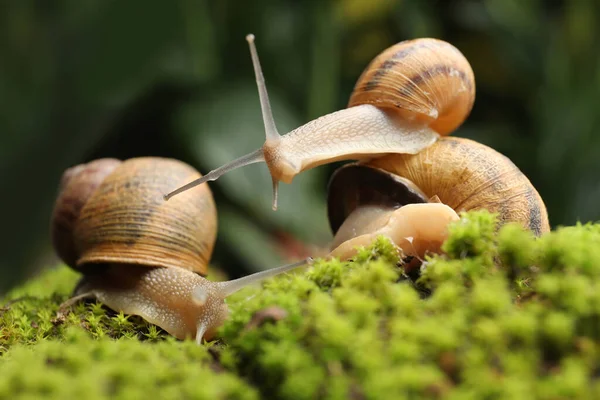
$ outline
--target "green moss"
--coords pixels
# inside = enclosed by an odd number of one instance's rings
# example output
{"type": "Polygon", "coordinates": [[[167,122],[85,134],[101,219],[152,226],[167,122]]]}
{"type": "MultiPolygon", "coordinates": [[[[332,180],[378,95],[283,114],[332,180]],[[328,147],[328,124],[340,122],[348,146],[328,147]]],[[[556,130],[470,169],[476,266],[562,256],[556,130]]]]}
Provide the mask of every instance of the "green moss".
{"type": "Polygon", "coordinates": [[[121,340],[94,339],[80,329],[72,327],[63,332],[64,336],[60,341],[54,340],[43,341],[34,346],[20,344],[13,347],[0,364],[0,398],[14,399],[23,398],[75,398],[102,399],[106,398],[125,399],[141,398],[150,394],[155,398],[240,399],[257,399],[256,391],[232,374],[215,372],[211,368],[211,358],[206,347],[197,347],[193,342],[179,342],[168,340],[150,345],[125,338],[121,340]]]}
{"type": "Polygon", "coordinates": [[[63,338],[66,330],[72,327],[77,327],[83,329],[93,338],[136,338],[142,340],[158,340],[163,339],[167,336],[158,328],[135,316],[126,316],[121,313],[115,313],[98,303],[78,303],[69,309],[69,313],[63,318],[57,318],[60,304],[68,299],[78,279],[79,275],[65,266],[56,269],[43,272],[38,279],[32,281],[8,294],[7,299],[3,301],[4,307],[0,308],[0,355],[16,344],[27,344],[32,345],[44,340],[63,338]]]}
{"type": "Polygon", "coordinates": [[[452,226],[450,239],[444,244],[445,255],[426,258],[417,282],[410,280],[398,265],[401,255],[383,237],[359,253],[353,262],[318,260],[312,267],[265,282],[261,287],[247,288],[228,299],[232,315],[220,331],[220,341],[197,348],[192,341],[178,342],[140,319],[113,313],[96,303],[78,304],[63,322],[54,320],[59,303],[66,299],[78,276],[64,268],[47,273],[8,297],[29,296],[1,311],[0,362],[0,398],[20,390],[27,394],[61,398],[77,396],[134,398],[147,393],[161,397],[228,398],[402,398],[596,398],[600,393],[600,286],[600,226],[592,224],[561,228],[538,239],[513,224],[497,229],[495,216],[481,211],[462,215],[461,220],[452,226]],[[286,311],[276,318],[255,323],[256,313],[273,305],[286,311]],[[76,378],[82,385],[65,385],[65,380],[76,378]]]}
{"type": "Polygon", "coordinates": [[[150,394],[155,398],[240,399],[257,399],[257,391],[233,373],[213,370],[218,366],[210,354],[210,347],[197,347],[193,341],[181,342],[171,338],[159,328],[139,318],[112,312],[98,303],[78,303],[64,319],[56,317],[60,304],[68,298],[78,278],[78,274],[64,267],[42,273],[37,279],[10,293],[0,309],[0,399],[47,398],[134,399],[150,394]]]}
{"type": "Polygon", "coordinates": [[[397,260],[392,249],[381,238],[373,247],[362,250],[353,263],[319,262],[304,277],[283,277],[263,288],[260,296],[249,297],[249,291],[242,292],[232,306],[236,321],[229,321],[221,331],[227,346],[222,353],[228,367],[246,377],[264,393],[285,398],[309,398],[316,393],[323,398],[352,395],[369,398],[454,397],[554,398],[553,389],[565,397],[591,395],[599,362],[596,356],[600,339],[600,288],[595,278],[600,266],[600,232],[595,225],[562,228],[538,240],[513,224],[497,229],[495,216],[483,212],[464,214],[461,221],[452,226],[450,239],[443,245],[447,255],[427,258],[417,284],[432,291],[425,298],[390,260],[397,260]],[[295,283],[300,281],[305,285],[303,292],[291,294],[300,300],[285,306],[291,317],[284,321],[266,325],[249,332],[242,329],[253,313],[289,296],[295,283]],[[290,383],[305,381],[303,392],[290,383]],[[297,391],[291,396],[290,387],[297,391]]]}

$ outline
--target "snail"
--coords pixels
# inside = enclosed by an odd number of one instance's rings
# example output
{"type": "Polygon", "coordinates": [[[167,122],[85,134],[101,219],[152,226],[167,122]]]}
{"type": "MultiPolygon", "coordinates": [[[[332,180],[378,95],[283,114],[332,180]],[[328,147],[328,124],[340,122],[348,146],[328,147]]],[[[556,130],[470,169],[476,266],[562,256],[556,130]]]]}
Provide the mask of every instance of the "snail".
{"type": "Polygon", "coordinates": [[[180,339],[194,336],[198,344],[213,337],[217,328],[227,319],[228,309],[224,301],[226,297],[249,285],[309,263],[311,259],[271,269],[226,282],[213,282],[204,278],[216,239],[217,216],[212,194],[208,187],[201,188],[195,195],[182,196],[172,203],[165,203],[160,194],[162,189],[199,176],[198,172],[190,166],[178,160],[154,157],[142,157],[122,161],[108,158],[96,160],[67,169],[63,175],[51,219],[51,235],[54,248],[61,259],[68,265],[83,274],[72,298],[63,303],[61,310],[84,298],[94,298],[114,310],[129,314],[138,315],[180,339]]]}
{"type": "Polygon", "coordinates": [[[284,135],[278,133],[273,118],[261,67],[254,43],[254,36],[250,34],[247,38],[253,63],[265,128],[266,139],[262,147],[164,195],[165,200],[208,181],[213,181],[229,171],[254,163],[265,162],[269,169],[273,184],[273,209],[277,209],[278,182],[291,183],[294,177],[303,171],[328,163],[341,160],[367,160],[391,153],[415,154],[432,145],[442,136],[448,135],[460,126],[470,113],[475,99],[475,84],[474,75],[469,63],[460,51],[450,44],[442,40],[427,38],[403,41],[392,46],[381,53],[369,64],[358,80],[349,101],[348,108],[320,117],[284,135]]]}
{"type": "Polygon", "coordinates": [[[468,139],[453,137],[442,137],[431,146],[417,154],[393,154],[367,161],[347,164],[334,171],[328,186],[328,214],[330,226],[335,235],[330,255],[349,259],[354,253],[357,246],[369,244],[379,234],[386,236],[402,249],[404,255],[415,260],[413,266],[429,252],[438,253],[448,234],[447,228],[448,224],[459,219],[458,212],[485,209],[498,215],[498,227],[509,222],[517,223],[538,237],[550,230],[547,211],[542,198],[526,176],[505,156],[487,146],[468,139]]]}

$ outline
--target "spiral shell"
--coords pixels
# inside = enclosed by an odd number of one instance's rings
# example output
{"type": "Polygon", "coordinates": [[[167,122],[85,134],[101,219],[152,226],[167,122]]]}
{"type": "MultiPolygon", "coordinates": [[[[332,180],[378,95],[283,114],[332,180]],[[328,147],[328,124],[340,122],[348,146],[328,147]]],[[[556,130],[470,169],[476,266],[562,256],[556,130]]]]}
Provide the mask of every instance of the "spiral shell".
{"type": "MultiPolygon", "coordinates": [[[[200,176],[198,172],[190,166],[180,161],[165,158],[145,157],[130,159],[122,162],[97,185],[82,207],[70,233],[62,231],[73,244],[73,253],[68,257],[61,256],[64,261],[76,269],[82,270],[90,265],[109,263],[144,265],[150,267],[175,267],[193,271],[205,276],[216,238],[216,210],[211,191],[206,184],[169,202],[164,201],[163,196],[169,188],[200,176]]],[[[59,196],[55,210],[65,209],[64,196],[59,196]]],[[[53,226],[61,218],[53,218],[53,226]]],[[[61,215],[62,211],[55,211],[55,215],[61,215]]],[[[72,182],[71,186],[81,182],[72,182]]]]}
{"type": "Polygon", "coordinates": [[[404,120],[424,123],[441,135],[448,135],[459,127],[469,115],[475,101],[475,83],[474,74],[468,61],[459,50],[447,42],[430,38],[423,38],[401,42],[380,53],[367,67],[359,78],[349,101],[349,107],[364,104],[371,104],[381,108],[394,109],[404,120]]]}
{"type": "Polygon", "coordinates": [[[61,259],[68,265],[73,267],[77,264],[78,255],[74,242],[73,231],[82,209],[89,198],[108,175],[121,164],[120,160],[109,158],[103,158],[69,168],[63,173],[57,197],[51,219],[51,237],[54,248],[61,259]]]}
{"type": "Polygon", "coordinates": [[[346,216],[361,203],[385,200],[389,204],[396,201],[397,206],[403,206],[402,201],[413,203],[428,201],[434,196],[457,212],[482,209],[498,214],[500,224],[515,222],[528,229],[538,236],[550,230],[546,207],[539,194],[529,180],[507,157],[484,145],[468,139],[453,137],[443,137],[434,144],[416,155],[402,154],[391,154],[362,163],[348,165],[337,171],[330,183],[330,190],[340,192],[334,196],[330,195],[332,202],[328,207],[333,210],[339,207],[342,211],[329,211],[336,221],[331,222],[334,231],[340,220],[346,216]],[[349,185],[343,184],[358,177],[361,185],[349,185]],[[390,186],[399,187],[391,192],[390,186]]]}

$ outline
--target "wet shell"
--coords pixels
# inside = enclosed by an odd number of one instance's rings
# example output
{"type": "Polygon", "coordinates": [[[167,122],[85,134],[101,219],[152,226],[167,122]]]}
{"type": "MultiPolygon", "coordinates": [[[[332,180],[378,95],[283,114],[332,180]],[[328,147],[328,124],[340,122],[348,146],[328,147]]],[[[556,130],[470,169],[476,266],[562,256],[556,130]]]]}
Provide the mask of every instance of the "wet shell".
{"type": "Polygon", "coordinates": [[[68,169],[63,173],[54,209],[51,218],[51,237],[54,248],[61,259],[69,266],[75,267],[79,256],[74,243],[73,230],[79,218],[81,210],[89,198],[108,175],[121,164],[120,160],[109,158],[104,158],[75,166],[68,169]]]}
{"type": "Polygon", "coordinates": [[[410,180],[429,198],[437,195],[442,203],[446,204],[458,212],[480,209],[486,209],[491,212],[498,213],[500,223],[517,222],[538,236],[550,230],[546,207],[539,194],[529,180],[507,157],[488,147],[468,139],[452,137],[443,137],[433,145],[420,153],[415,155],[400,154],[384,156],[363,164],[375,168],[379,168],[410,180]]]}
{"type": "Polygon", "coordinates": [[[179,267],[205,275],[216,238],[216,210],[213,198],[208,185],[203,185],[168,202],[164,202],[163,195],[171,188],[201,176],[197,171],[185,163],[170,159],[147,157],[126,160],[103,181],[82,209],[74,231],[74,242],[79,255],[75,268],[80,269],[90,264],[107,263],[136,264],[151,267],[179,267]]]}
{"type": "Polygon", "coordinates": [[[349,101],[349,107],[364,104],[370,104],[383,108],[391,108],[402,115],[402,119],[424,122],[441,135],[449,134],[458,128],[468,116],[473,106],[475,98],[475,80],[472,68],[462,53],[449,43],[437,39],[425,38],[400,42],[384,51],[373,60],[359,78],[349,101]]]}

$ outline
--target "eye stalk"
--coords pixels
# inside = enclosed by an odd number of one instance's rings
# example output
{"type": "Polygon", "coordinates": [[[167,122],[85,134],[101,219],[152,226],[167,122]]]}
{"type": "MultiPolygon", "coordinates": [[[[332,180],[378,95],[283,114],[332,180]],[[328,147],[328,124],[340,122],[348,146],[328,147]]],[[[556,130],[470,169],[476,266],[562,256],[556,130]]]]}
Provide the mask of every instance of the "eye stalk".
{"type": "MultiPolygon", "coordinates": [[[[239,168],[252,164],[262,162],[266,162],[264,152],[264,148],[276,148],[281,139],[281,137],[277,130],[273,116],[266,86],[256,47],[254,43],[255,37],[252,33],[245,36],[249,46],[256,79],[263,118],[266,138],[264,146],[216,169],[211,171],[202,177],[183,186],[165,195],[163,199],[167,200],[176,195],[208,181],[214,181],[226,173],[239,168]]],[[[272,206],[273,210],[277,210],[278,196],[278,180],[273,177],[273,199],[272,206]]]]}

